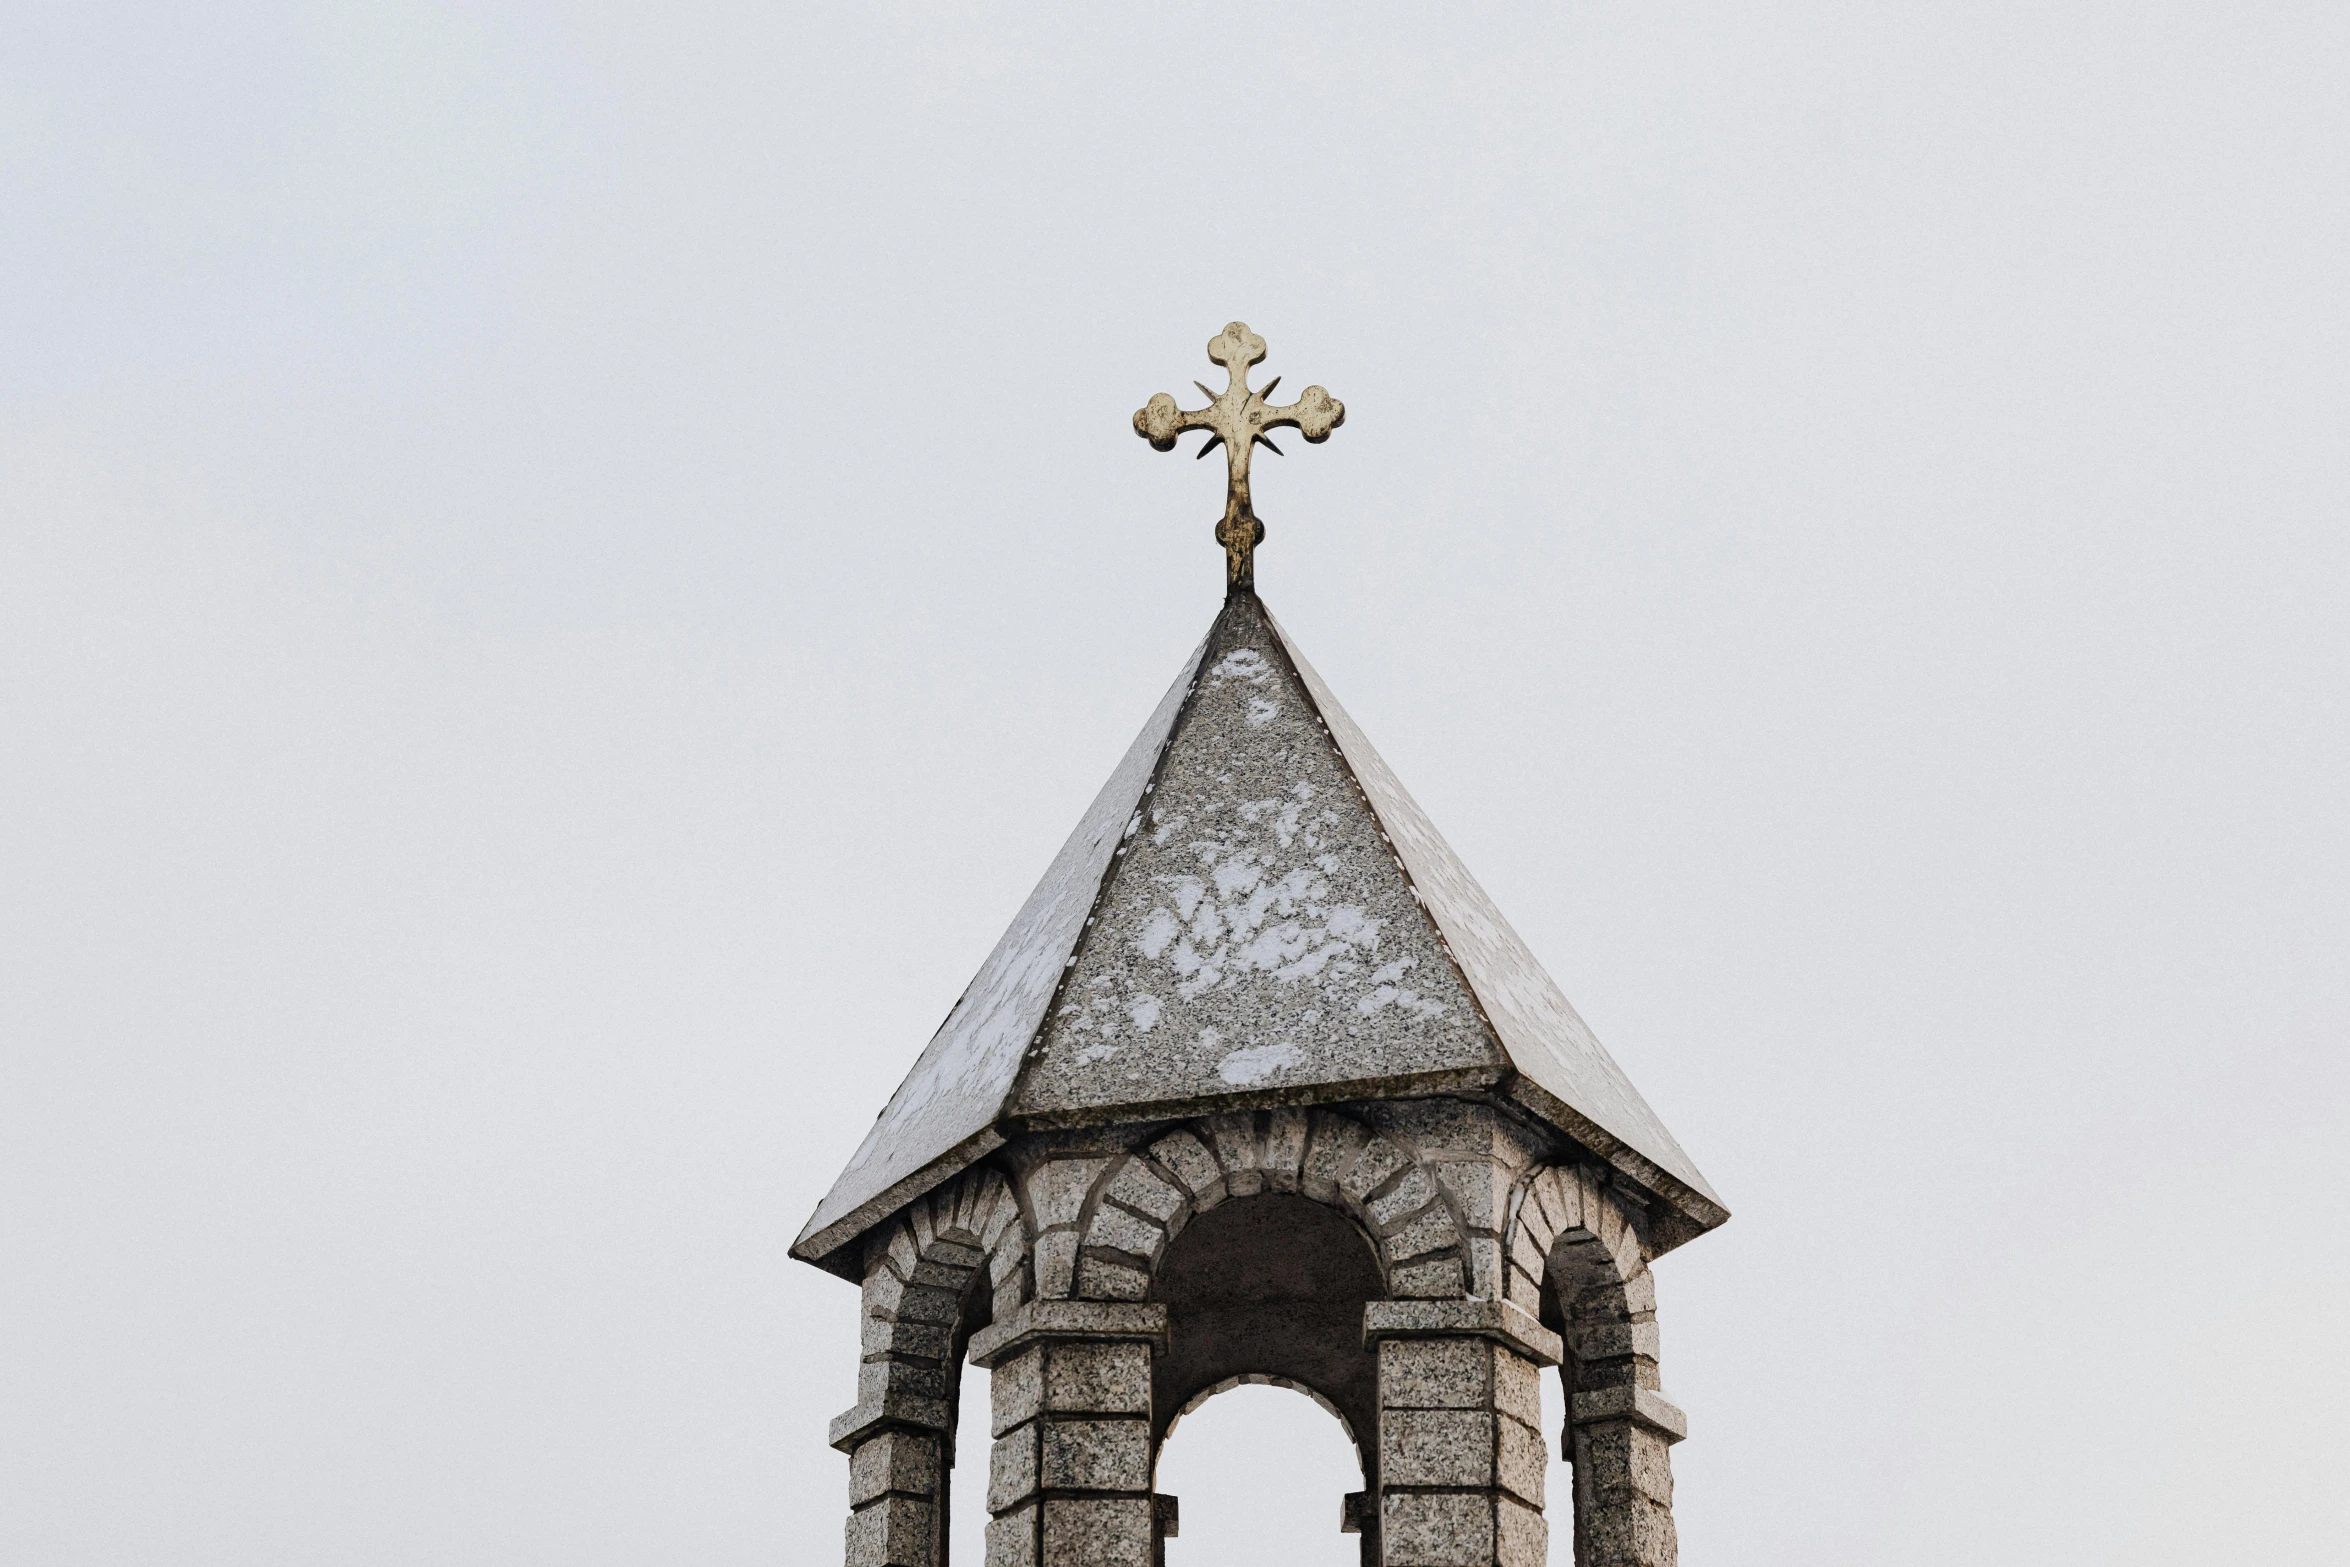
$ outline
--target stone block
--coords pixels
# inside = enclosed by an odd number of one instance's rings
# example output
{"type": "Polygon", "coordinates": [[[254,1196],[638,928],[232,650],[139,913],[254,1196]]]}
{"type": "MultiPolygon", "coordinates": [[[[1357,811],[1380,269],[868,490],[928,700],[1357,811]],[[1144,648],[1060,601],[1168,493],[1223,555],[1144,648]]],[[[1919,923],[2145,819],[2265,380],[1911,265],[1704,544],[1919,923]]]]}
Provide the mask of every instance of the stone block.
{"type": "Polygon", "coordinates": [[[1668,1509],[1672,1499],[1669,1444],[1660,1434],[1626,1421],[1578,1427],[1575,1433],[1578,1484],[1601,1498],[1628,1493],[1668,1509]]]}
{"type": "Polygon", "coordinates": [[[1432,1167],[1440,1185],[1450,1196],[1463,1226],[1497,1235],[1504,1229],[1514,1174],[1507,1166],[1488,1160],[1443,1162],[1432,1167]]]}
{"type": "Polygon", "coordinates": [[[1039,1236],[1034,1249],[1035,1276],[1037,1293],[1040,1298],[1050,1300],[1065,1299],[1073,1293],[1079,1237],[1073,1229],[1063,1229],[1039,1236]]]}
{"type": "Polygon", "coordinates": [[[1038,1542],[1039,1510],[1036,1504],[1030,1503],[1010,1513],[997,1516],[986,1527],[985,1567],[1040,1567],[1037,1557],[1038,1542]]]}
{"type": "Polygon", "coordinates": [[[1495,1479],[1501,1488],[1539,1510],[1545,1498],[1545,1479],[1548,1456],[1546,1445],[1536,1425],[1502,1415],[1495,1418],[1495,1479]]]}
{"type": "Polygon", "coordinates": [[[930,1502],[893,1495],[852,1512],[846,1527],[846,1567],[933,1567],[933,1510],[930,1502]]]}
{"type": "Polygon", "coordinates": [[[866,1359],[888,1354],[907,1355],[943,1361],[951,1354],[953,1330],[948,1325],[919,1322],[890,1322],[867,1316],[861,1324],[861,1352],[866,1359]]]}
{"type": "Polygon", "coordinates": [[[1541,1368],[1534,1362],[1505,1348],[1497,1352],[1493,1365],[1495,1408],[1530,1427],[1538,1428],[1542,1423],[1540,1381],[1541,1368]]]}
{"type": "Polygon", "coordinates": [[[1168,1335],[1168,1310],[1164,1304],[1063,1300],[1035,1300],[972,1336],[968,1353],[973,1363],[987,1367],[1039,1343],[1064,1340],[1127,1341],[1164,1348],[1168,1335]]]}
{"type": "Polygon", "coordinates": [[[1308,1128],[1308,1112],[1294,1109],[1276,1109],[1270,1113],[1263,1144],[1264,1152],[1262,1168],[1269,1188],[1292,1193],[1299,1189],[1308,1128]]]}
{"type": "Polygon", "coordinates": [[[1105,1158],[1050,1160],[1029,1172],[1025,1183],[1036,1226],[1039,1232],[1076,1223],[1092,1186],[1108,1163],[1105,1158]]]}
{"type": "Polygon", "coordinates": [[[1262,1157],[1255,1116],[1249,1112],[1211,1117],[1201,1124],[1210,1137],[1215,1155],[1228,1182],[1237,1173],[1257,1171],[1261,1167],[1262,1157]]]}
{"type": "Polygon", "coordinates": [[[1495,1468],[1497,1445],[1495,1417],[1490,1411],[1469,1409],[1389,1409],[1380,1415],[1381,1478],[1388,1486],[1478,1488],[1496,1484],[1495,1468]]]}
{"type": "Polygon", "coordinates": [[[1079,1260],[1075,1292],[1081,1299],[1138,1302],[1145,1300],[1149,1292],[1150,1276],[1145,1272],[1108,1257],[1088,1254],[1079,1260]]]}
{"type": "Polygon", "coordinates": [[[891,1492],[927,1498],[935,1495],[940,1473],[940,1438],[933,1434],[903,1430],[886,1430],[859,1443],[851,1457],[851,1504],[859,1507],[891,1492]]]}
{"type": "Polygon", "coordinates": [[[1338,1178],[1344,1173],[1368,1138],[1367,1130],[1352,1120],[1324,1113],[1311,1117],[1309,1144],[1300,1172],[1300,1188],[1308,1195],[1326,1201],[1336,1192],[1338,1178]]]}
{"type": "Polygon", "coordinates": [[[1513,1266],[1509,1271],[1506,1298],[1514,1305],[1531,1315],[1538,1315],[1541,1308],[1541,1291],[1537,1281],[1513,1266]]]}
{"type": "Polygon", "coordinates": [[[1558,1364],[1563,1349],[1559,1339],[1535,1318],[1503,1300],[1390,1300],[1369,1302],[1364,1312],[1364,1337],[1367,1345],[1389,1339],[1443,1336],[1473,1336],[1501,1344],[1542,1365],[1558,1364]]]}
{"type": "Polygon", "coordinates": [[[1453,1249],[1459,1243],[1459,1234],[1450,1214],[1438,1201],[1386,1237],[1383,1244],[1392,1262],[1403,1263],[1437,1251],[1453,1249]]]}
{"type": "Polygon", "coordinates": [[[1497,1537],[1496,1567],[1544,1567],[1548,1560],[1548,1528],[1543,1513],[1536,1508],[1522,1505],[1506,1495],[1496,1500],[1497,1537]]]}
{"type": "Polygon", "coordinates": [[[1517,1268],[1538,1281],[1543,1277],[1547,1264],[1547,1247],[1538,1236],[1534,1228],[1522,1223],[1517,1230],[1511,1246],[1511,1260],[1517,1268]]]}
{"type": "Polygon", "coordinates": [[[1031,1420],[997,1437],[990,1448],[987,1505],[991,1514],[1001,1515],[1037,1493],[1041,1486],[1041,1442],[1042,1422],[1031,1420]]]}
{"type": "Polygon", "coordinates": [[[1047,1498],[1042,1504],[1042,1550],[1040,1567],[1151,1567],[1154,1553],[1151,1498],[1147,1494],[1129,1498],[1047,1498]]]}
{"type": "Polygon", "coordinates": [[[1466,1238],[1464,1260],[1470,1275],[1470,1295],[1496,1299],[1506,1294],[1508,1273],[1500,1242],[1489,1236],[1471,1234],[1466,1238]]]}
{"type": "Polygon", "coordinates": [[[848,1453],[874,1433],[886,1427],[903,1426],[931,1430],[946,1430],[952,1423],[952,1416],[946,1401],[902,1394],[891,1394],[878,1401],[862,1401],[833,1419],[828,1429],[828,1443],[837,1450],[848,1453]]]}
{"type": "Polygon", "coordinates": [[[1541,1172],[1529,1186],[1529,1197],[1538,1203],[1553,1235],[1581,1227],[1583,1221],[1579,1187],[1568,1172],[1554,1168],[1541,1172]]]}
{"type": "Polygon", "coordinates": [[[1381,1550],[1384,1567],[1492,1567],[1496,1543],[1495,1502],[1490,1492],[1423,1492],[1388,1490],[1383,1496],[1381,1550]]]}
{"type": "Polygon", "coordinates": [[[1383,1341],[1378,1347],[1381,1404],[1384,1409],[1481,1409],[1490,1408],[1492,1345],[1476,1338],[1426,1338],[1383,1341]]]}
{"type": "Polygon", "coordinates": [[[1677,1539],[1670,1514],[1643,1502],[1627,1506],[1590,1508],[1585,1514],[1579,1533],[1579,1567],[1666,1567],[1674,1567],[1677,1560],[1677,1539]]]}
{"type": "Polygon", "coordinates": [[[1685,1439],[1688,1431],[1687,1417],[1678,1407],[1653,1388],[1628,1383],[1574,1391],[1570,1406],[1570,1422],[1578,1427],[1626,1420],[1654,1433],[1670,1444],[1685,1439]]]}
{"type": "Polygon", "coordinates": [[[1338,1179],[1338,1188],[1359,1203],[1367,1201],[1373,1193],[1408,1166],[1409,1160],[1386,1138],[1371,1138],[1363,1147],[1352,1164],[1338,1179]]]}
{"type": "Polygon", "coordinates": [[[859,1367],[859,1401],[860,1405],[884,1403],[893,1395],[924,1399],[944,1400],[952,1396],[949,1375],[942,1366],[890,1359],[865,1361],[859,1367]]]}
{"type": "Polygon", "coordinates": [[[1167,1181],[1147,1164],[1138,1160],[1128,1160],[1103,1192],[1106,1199],[1146,1215],[1163,1227],[1167,1226],[1187,1202],[1184,1192],[1167,1181]]]}
{"type": "Polygon", "coordinates": [[[1569,1335],[1579,1361],[1594,1361],[1632,1357],[1655,1361],[1660,1355],[1660,1337],[1656,1322],[1616,1322],[1578,1320],[1569,1324],[1569,1335]]]}
{"type": "Polygon", "coordinates": [[[1147,1260],[1155,1260],[1166,1243],[1166,1232],[1160,1225],[1119,1207],[1106,1203],[1097,1208],[1086,1234],[1086,1245],[1107,1247],[1147,1260]]]}
{"type": "Polygon", "coordinates": [[[1043,1389],[1044,1408],[1056,1412],[1148,1415],[1150,1407],[1151,1353],[1149,1346],[1139,1342],[1062,1342],[1047,1345],[1043,1389]]]}
{"type": "Polygon", "coordinates": [[[1139,1419],[1050,1420],[1041,1424],[1041,1483],[1048,1490],[1148,1490],[1152,1479],[1148,1420],[1139,1419]]]}
{"type": "Polygon", "coordinates": [[[1035,1417],[1042,1409],[1043,1377],[1043,1351],[1039,1348],[996,1364],[991,1371],[990,1405],[991,1409],[990,1433],[999,1439],[1014,1427],[1035,1417]]]}
{"type": "Polygon", "coordinates": [[[1391,1292],[1399,1298],[1421,1300],[1448,1300],[1460,1297],[1464,1290],[1462,1264],[1456,1256],[1438,1255],[1421,1260],[1397,1265],[1390,1269],[1389,1279],[1391,1292]]]}
{"type": "Polygon", "coordinates": [[[1222,1190],[1222,1171],[1214,1157],[1195,1135],[1186,1130],[1177,1130],[1161,1138],[1153,1144],[1150,1151],[1154,1159],[1176,1177],[1192,1199],[1197,1201],[1213,1190],[1220,1194],[1222,1190]]]}
{"type": "Polygon", "coordinates": [[[1415,1168],[1407,1170],[1391,1185],[1365,1201],[1365,1212],[1375,1228],[1386,1229],[1438,1200],[1438,1187],[1425,1171],[1415,1168]]]}

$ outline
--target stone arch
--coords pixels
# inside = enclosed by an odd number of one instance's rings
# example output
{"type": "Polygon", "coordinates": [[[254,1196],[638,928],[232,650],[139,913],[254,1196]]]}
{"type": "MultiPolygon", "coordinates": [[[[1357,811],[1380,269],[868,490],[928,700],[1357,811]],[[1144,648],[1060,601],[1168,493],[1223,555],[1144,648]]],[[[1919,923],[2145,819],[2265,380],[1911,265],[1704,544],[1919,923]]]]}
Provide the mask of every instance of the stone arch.
{"type": "Polygon", "coordinates": [[[1645,1216],[1638,1197],[1617,1187],[1594,1165],[1550,1166],[1529,1172],[1512,1199],[1507,1289],[1511,1302],[1561,1328],[1568,1409],[1567,1451],[1574,1468],[1574,1530],[1576,1567],[1671,1567],[1678,1557],[1671,1503],[1670,1445],[1686,1435],[1686,1420],[1661,1392],[1654,1284],[1643,1234],[1645,1216]]]}
{"type": "Polygon", "coordinates": [[[1354,1423],[1338,1405],[1316,1388],[1301,1380],[1273,1374],[1247,1373],[1226,1378],[1194,1393],[1169,1415],[1160,1436],[1162,1444],[1171,1437],[1176,1427],[1184,1417],[1218,1395],[1242,1386],[1273,1386],[1304,1395],[1337,1421],[1356,1453],[1359,1468],[1364,1457],[1364,1442],[1354,1423]]]}
{"type": "Polygon", "coordinates": [[[1100,1164],[1073,1225],[1071,1294],[1086,1300],[1142,1300],[1168,1243],[1197,1215],[1233,1198],[1268,1192],[1297,1194],[1338,1209],[1361,1228],[1377,1253],[1387,1293],[1394,1298],[1457,1299],[1465,1295],[1465,1254],[1460,1223],[1442,1183],[1407,1147],[1348,1116],[1326,1110],[1279,1109],[1208,1117],[1170,1129],[1146,1146],[1100,1164]]]}
{"type": "Polygon", "coordinates": [[[963,1351],[974,1329],[1025,1299],[1028,1243],[1019,1203],[1008,1181],[994,1169],[977,1169],[917,1199],[870,1236],[865,1244],[858,1404],[832,1423],[831,1444],[851,1457],[851,1514],[846,1530],[849,1562],[940,1561],[947,1518],[963,1351]]]}

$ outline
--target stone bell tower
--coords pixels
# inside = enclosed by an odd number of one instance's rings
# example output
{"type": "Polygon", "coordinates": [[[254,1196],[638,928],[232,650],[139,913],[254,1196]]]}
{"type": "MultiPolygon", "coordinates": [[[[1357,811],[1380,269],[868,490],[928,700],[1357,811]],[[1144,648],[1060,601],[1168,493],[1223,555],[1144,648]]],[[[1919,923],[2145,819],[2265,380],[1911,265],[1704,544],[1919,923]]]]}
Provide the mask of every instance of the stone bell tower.
{"type": "Polygon", "coordinates": [[[1345,411],[1318,386],[1280,407],[1246,385],[1265,344],[1235,322],[1208,345],[1231,386],[1191,414],[1162,393],[1135,415],[1136,430],[1164,449],[1195,427],[1228,450],[1227,598],[1205,638],[792,1248],[794,1255],[862,1285],[859,1401],[830,1430],[851,1466],[848,1567],[942,1567],[966,1360],[990,1369],[987,1567],[1153,1567],[1178,1513],[1152,1483],[1160,1444],[1185,1411],[1238,1382],[1271,1382],[1305,1391],[1343,1420],[1362,1463],[1362,1491],[1326,1501],[1333,1527],[1360,1533],[1370,1567],[1541,1567],[1548,1551],[1538,1377],[1554,1366],[1566,1377],[1577,1567],[1667,1567],[1676,1560],[1668,1451],[1686,1425],[1660,1387],[1652,1260],[1728,1218],[1720,1200],[1255,595],[1248,455],[1276,427],[1325,440],[1345,411]]]}

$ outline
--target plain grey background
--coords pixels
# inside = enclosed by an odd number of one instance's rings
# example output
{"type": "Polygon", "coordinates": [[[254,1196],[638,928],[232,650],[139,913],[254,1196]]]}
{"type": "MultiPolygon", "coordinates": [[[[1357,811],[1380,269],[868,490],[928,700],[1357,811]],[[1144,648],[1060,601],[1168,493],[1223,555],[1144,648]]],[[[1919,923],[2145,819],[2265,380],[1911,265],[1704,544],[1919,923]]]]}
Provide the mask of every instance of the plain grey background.
{"type": "MultiPolygon", "coordinates": [[[[1285,390],[1323,383],[1350,409],[1330,444],[1258,462],[1265,596],[1729,1201],[1732,1224],[1660,1263],[1667,1388],[1692,1414],[1677,1510],[1690,1563],[2321,1563],[2350,1531],[2350,830],[2350,304],[2350,15],[2338,5],[864,8],[733,4],[15,4],[0,29],[0,1558],[36,1564],[748,1564],[836,1560],[846,1475],[822,1428],[853,1397],[853,1292],[783,1250],[1215,610],[1218,465],[1152,453],[1126,423],[1147,394],[1211,376],[1201,345],[1234,316],[1266,335],[1285,390]]],[[[1260,1389],[1207,1405],[1169,1447],[1186,1561],[1346,1561],[1337,1427],[1295,1396],[1260,1389]]]]}

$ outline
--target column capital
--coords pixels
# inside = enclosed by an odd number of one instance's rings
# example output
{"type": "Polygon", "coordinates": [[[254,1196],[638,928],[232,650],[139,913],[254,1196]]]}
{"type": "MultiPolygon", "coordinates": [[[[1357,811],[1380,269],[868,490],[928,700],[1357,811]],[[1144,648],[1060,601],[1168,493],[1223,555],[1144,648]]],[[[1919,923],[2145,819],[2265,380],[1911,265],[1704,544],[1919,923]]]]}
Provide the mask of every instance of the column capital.
{"type": "Polygon", "coordinates": [[[1068,1300],[1029,1301],[1002,1320],[971,1336],[967,1357],[975,1364],[988,1369],[1034,1343],[1051,1340],[1142,1341],[1164,1354],[1169,1340],[1169,1310],[1163,1303],[1105,1302],[1068,1300]]]}
{"type": "Polygon", "coordinates": [[[954,1423],[945,1400],[911,1394],[897,1388],[889,1388],[863,1400],[831,1421],[828,1432],[829,1445],[845,1453],[853,1451],[864,1440],[883,1428],[906,1428],[929,1432],[945,1431],[954,1423]]]}
{"type": "Polygon", "coordinates": [[[1540,1324],[1533,1316],[1508,1301],[1470,1300],[1392,1300],[1369,1302],[1365,1309],[1364,1342],[1367,1349],[1386,1339],[1476,1337],[1493,1340],[1541,1366],[1557,1365],[1564,1355],[1561,1337],[1540,1324]]]}
{"type": "Polygon", "coordinates": [[[1671,1445],[1687,1438],[1687,1417],[1676,1405],[1655,1390],[1627,1385],[1573,1393],[1569,1419],[1571,1428],[1624,1419],[1655,1432],[1671,1445]]]}

